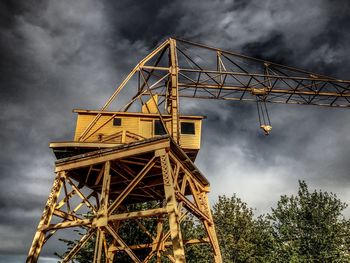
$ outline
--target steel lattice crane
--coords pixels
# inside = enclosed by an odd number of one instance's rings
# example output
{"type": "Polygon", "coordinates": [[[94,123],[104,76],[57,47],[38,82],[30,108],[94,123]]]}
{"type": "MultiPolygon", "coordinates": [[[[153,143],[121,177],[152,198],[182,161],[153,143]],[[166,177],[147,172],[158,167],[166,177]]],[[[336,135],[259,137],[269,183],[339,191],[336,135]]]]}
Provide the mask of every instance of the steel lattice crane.
{"type": "Polygon", "coordinates": [[[100,110],[75,110],[78,115],[74,141],[68,142],[59,142],[50,144],[57,158],[55,166],[56,177],[49,197],[27,258],[27,262],[36,262],[44,243],[59,230],[81,227],[86,229],[86,233],[66,255],[62,262],[69,262],[92,236],[97,236],[93,262],[100,262],[104,258],[106,262],[112,262],[117,253],[126,253],[135,262],[149,262],[154,256],[160,263],[165,257],[172,262],[186,262],[184,246],[202,243],[210,243],[215,263],[222,262],[218,242],[207,196],[210,188],[209,183],[193,163],[200,146],[200,137],[202,116],[185,116],[180,113],[180,98],[227,100],[257,103],[260,127],[267,135],[272,129],[266,103],[274,103],[325,106],[328,107],[350,107],[350,82],[250,57],[177,38],[170,38],[165,41],[136,65],[100,110]],[[122,224],[129,220],[135,220],[150,238],[148,244],[131,244],[122,239],[118,232],[122,224]],[[208,237],[184,240],[181,233],[181,223],[190,212],[203,224],[208,237]],[[157,201],[157,207],[140,211],[129,211],[127,205],[146,201],[157,201]],[[113,102],[124,90],[131,99],[118,111],[110,111],[113,102]],[[157,226],[153,233],[146,229],[141,220],[154,219],[157,226]],[[70,202],[74,197],[81,201],[73,208],[70,202]],[[140,258],[137,250],[147,250],[146,256],[140,258]],[[79,213],[84,207],[89,216],[79,213]],[[55,216],[60,222],[52,221],[55,216]]]}
{"type": "MultiPolygon", "coordinates": [[[[295,68],[286,66],[215,48],[181,39],[168,39],[139,63],[116,90],[100,111],[106,110],[119,93],[133,76],[137,75],[139,80],[136,93],[131,100],[121,110],[126,111],[138,100],[143,104],[141,97],[156,94],[165,98],[159,104],[165,104],[166,112],[172,115],[172,123],[170,133],[175,141],[179,142],[179,98],[211,99],[248,102],[257,102],[263,128],[269,124],[265,103],[275,103],[324,106],[329,107],[350,107],[350,81],[341,80],[295,68]],[[200,57],[203,52],[210,53],[209,60],[207,54],[205,58],[200,57]],[[167,64],[164,64],[164,56],[167,64]]],[[[82,135],[80,139],[82,142],[96,121],[94,121],[82,135]]],[[[270,128],[266,127],[266,131],[270,128]]]]}

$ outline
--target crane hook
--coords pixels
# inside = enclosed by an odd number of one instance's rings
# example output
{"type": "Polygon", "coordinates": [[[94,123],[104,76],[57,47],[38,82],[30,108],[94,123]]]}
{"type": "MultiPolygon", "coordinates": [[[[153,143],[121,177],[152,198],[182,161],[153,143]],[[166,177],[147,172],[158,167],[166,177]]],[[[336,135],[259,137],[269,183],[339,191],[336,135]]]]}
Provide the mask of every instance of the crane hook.
{"type": "Polygon", "coordinates": [[[272,127],[271,125],[260,125],[260,128],[264,131],[265,135],[269,135],[270,131],[271,133],[272,127]]]}
{"type": "Polygon", "coordinates": [[[266,104],[265,99],[257,95],[256,98],[257,105],[258,115],[260,126],[260,128],[264,131],[265,135],[269,135],[272,129],[271,123],[266,104]]]}

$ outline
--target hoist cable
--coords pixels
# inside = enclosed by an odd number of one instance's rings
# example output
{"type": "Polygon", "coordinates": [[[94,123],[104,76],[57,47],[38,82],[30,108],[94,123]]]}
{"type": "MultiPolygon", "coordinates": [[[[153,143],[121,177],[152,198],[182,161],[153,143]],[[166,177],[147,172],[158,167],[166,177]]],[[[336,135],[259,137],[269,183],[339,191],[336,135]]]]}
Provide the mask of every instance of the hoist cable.
{"type": "Polygon", "coordinates": [[[264,100],[264,105],[267,118],[268,122],[268,125],[271,125],[270,119],[267,107],[266,103],[264,100]]]}
{"type": "Polygon", "coordinates": [[[260,111],[259,106],[258,97],[256,97],[256,102],[258,114],[259,122],[260,125],[262,125],[261,120],[260,111]]]}

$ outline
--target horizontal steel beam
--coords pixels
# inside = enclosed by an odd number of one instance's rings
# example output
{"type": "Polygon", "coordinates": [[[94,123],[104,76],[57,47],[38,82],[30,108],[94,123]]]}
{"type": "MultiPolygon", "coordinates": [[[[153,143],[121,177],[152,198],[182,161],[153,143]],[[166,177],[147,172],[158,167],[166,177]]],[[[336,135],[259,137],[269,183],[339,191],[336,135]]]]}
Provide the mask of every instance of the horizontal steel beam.
{"type": "MultiPolygon", "coordinates": [[[[279,94],[300,95],[315,96],[340,97],[350,97],[350,93],[325,92],[313,91],[308,91],[298,90],[288,89],[274,88],[272,89],[267,91],[269,95],[270,94],[279,94]]],[[[216,90],[231,91],[250,92],[256,87],[232,86],[227,85],[221,86],[209,84],[193,83],[192,83],[179,83],[179,87],[183,88],[184,89],[211,89],[216,90]]],[[[181,90],[180,92],[180,97],[181,95],[181,90]]]]}

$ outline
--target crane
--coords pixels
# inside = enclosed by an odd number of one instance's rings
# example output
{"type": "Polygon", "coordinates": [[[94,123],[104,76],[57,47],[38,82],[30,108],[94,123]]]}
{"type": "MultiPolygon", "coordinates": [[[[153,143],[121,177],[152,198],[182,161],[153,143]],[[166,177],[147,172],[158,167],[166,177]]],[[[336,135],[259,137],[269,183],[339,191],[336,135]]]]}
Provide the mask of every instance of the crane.
{"type": "MultiPolygon", "coordinates": [[[[100,111],[105,111],[131,78],[137,75],[138,81],[137,89],[133,97],[121,110],[126,112],[137,101],[143,102],[142,97],[157,94],[164,98],[158,105],[164,104],[166,112],[172,115],[170,134],[175,141],[179,143],[179,98],[210,99],[249,102],[256,102],[261,127],[267,135],[271,129],[266,103],[274,103],[308,105],[314,105],[330,107],[350,107],[350,81],[341,80],[292,67],[286,66],[193,42],[177,38],[169,38],[141,61],[135,67],[115,91],[100,111]],[[200,54],[207,51],[209,57],[203,58],[200,54]],[[167,52],[168,57],[163,60],[167,52]]],[[[80,139],[82,142],[99,117],[98,115],[87,128],[82,135],[80,139]]],[[[163,112],[159,109],[159,115],[163,112]]]]}
{"type": "Polygon", "coordinates": [[[267,136],[272,130],[267,104],[272,103],[321,106],[335,108],[350,108],[350,82],[240,54],[178,38],[168,38],[136,65],[116,89],[100,110],[75,110],[78,115],[74,141],[53,143],[49,144],[57,158],[55,166],[56,177],[49,197],[28,255],[27,262],[36,262],[44,243],[59,230],[78,226],[86,228],[87,232],[65,257],[62,262],[70,261],[91,237],[96,233],[96,245],[93,262],[100,262],[104,252],[106,262],[113,262],[115,253],[124,252],[135,262],[149,262],[153,256],[160,262],[162,257],[166,257],[172,262],[185,262],[184,245],[206,242],[211,245],[216,263],[222,262],[218,243],[207,197],[209,190],[209,183],[194,164],[195,157],[200,148],[200,133],[202,116],[185,116],[180,111],[180,99],[202,99],[235,101],[256,103],[260,127],[267,136]],[[150,244],[127,244],[118,234],[119,226],[126,220],[140,220],[146,218],[157,218],[157,228],[155,233],[151,233],[138,221],[151,239],[150,244]],[[202,222],[208,235],[205,239],[182,240],[181,225],[188,211],[202,222]],[[158,199],[159,207],[142,211],[127,211],[128,204],[158,199]],[[130,99],[116,111],[109,110],[123,91],[130,99]],[[148,249],[148,255],[140,260],[136,252],[139,249],[148,249]],[[80,202],[74,209],[69,202],[73,196],[80,198],[80,202]],[[90,211],[90,216],[85,217],[77,212],[83,206],[90,211]],[[164,215],[168,215],[169,231],[164,230],[164,215]],[[53,223],[54,216],[64,221],[53,223]],[[63,189],[63,199],[58,200],[63,189]],[[96,199],[94,204],[91,198],[96,199]]]}

